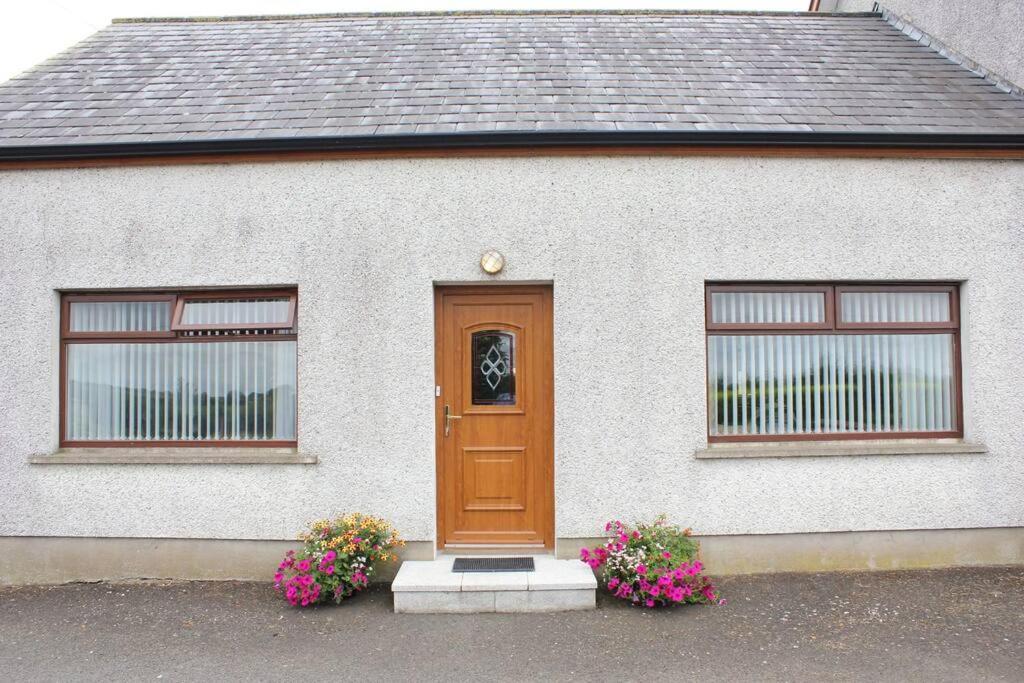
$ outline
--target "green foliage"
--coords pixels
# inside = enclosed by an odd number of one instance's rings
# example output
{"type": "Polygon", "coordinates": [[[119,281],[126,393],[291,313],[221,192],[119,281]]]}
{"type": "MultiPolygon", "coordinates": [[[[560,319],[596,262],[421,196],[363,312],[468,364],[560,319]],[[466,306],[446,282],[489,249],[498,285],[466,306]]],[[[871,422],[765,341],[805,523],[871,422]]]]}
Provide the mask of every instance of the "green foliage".
{"type": "Polygon", "coordinates": [[[661,515],[652,523],[636,523],[635,528],[640,534],[640,539],[630,539],[645,548],[647,558],[658,558],[648,562],[652,566],[667,565],[671,563],[677,564],[683,561],[692,561],[696,558],[699,548],[698,543],[692,538],[690,529],[683,529],[678,526],[669,524],[665,515],[661,515]],[[663,559],[662,553],[666,551],[671,554],[671,559],[663,559]]]}

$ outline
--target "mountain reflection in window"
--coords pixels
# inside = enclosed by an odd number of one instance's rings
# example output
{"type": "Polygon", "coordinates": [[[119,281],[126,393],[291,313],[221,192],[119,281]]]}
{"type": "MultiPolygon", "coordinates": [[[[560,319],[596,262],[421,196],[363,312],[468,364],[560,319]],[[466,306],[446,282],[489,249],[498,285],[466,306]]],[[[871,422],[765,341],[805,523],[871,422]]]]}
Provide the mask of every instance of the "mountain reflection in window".
{"type": "Polygon", "coordinates": [[[496,331],[481,331],[472,334],[472,404],[477,405],[515,405],[514,334],[496,331]]]}

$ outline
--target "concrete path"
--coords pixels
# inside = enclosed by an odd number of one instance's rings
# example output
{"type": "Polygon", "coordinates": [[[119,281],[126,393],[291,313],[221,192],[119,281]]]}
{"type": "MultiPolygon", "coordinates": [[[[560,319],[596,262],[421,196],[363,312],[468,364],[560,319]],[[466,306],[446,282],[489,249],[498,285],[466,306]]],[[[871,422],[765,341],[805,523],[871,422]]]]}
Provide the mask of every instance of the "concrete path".
{"type": "Polygon", "coordinates": [[[629,607],[601,596],[597,611],[553,614],[408,615],[392,613],[390,592],[381,586],[341,606],[303,610],[290,608],[264,584],[155,582],[115,585],[99,584],[0,589],[0,677],[4,680],[291,680],[439,680],[719,680],[1024,681],[1024,568],[736,577],[720,581],[729,604],[723,607],[693,607],[652,612],[629,607]]]}

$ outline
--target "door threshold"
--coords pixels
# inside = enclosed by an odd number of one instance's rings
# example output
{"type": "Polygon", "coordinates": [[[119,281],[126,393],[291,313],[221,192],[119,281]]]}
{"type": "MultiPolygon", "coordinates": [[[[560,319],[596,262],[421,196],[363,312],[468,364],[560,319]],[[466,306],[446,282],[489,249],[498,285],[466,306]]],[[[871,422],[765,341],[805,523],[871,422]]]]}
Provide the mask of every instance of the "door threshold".
{"type": "Polygon", "coordinates": [[[553,549],[545,548],[542,544],[530,545],[498,545],[476,544],[448,544],[444,547],[438,549],[438,555],[550,555],[555,554],[553,549]]]}

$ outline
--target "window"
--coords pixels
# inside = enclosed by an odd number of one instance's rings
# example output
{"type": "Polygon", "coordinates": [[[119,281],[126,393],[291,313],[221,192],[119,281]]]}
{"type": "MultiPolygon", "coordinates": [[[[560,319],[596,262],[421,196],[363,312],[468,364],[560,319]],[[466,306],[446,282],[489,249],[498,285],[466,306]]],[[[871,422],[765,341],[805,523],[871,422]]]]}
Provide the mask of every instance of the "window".
{"type": "Polygon", "coordinates": [[[472,405],[515,405],[514,333],[489,330],[472,333],[472,405]]]}
{"type": "Polygon", "coordinates": [[[274,330],[291,328],[294,322],[296,295],[287,293],[272,295],[241,297],[233,293],[211,294],[185,294],[177,298],[172,329],[177,330],[256,329],[274,330]]]}
{"type": "Polygon", "coordinates": [[[956,285],[844,285],[818,284],[773,286],[765,285],[711,284],[706,286],[706,313],[708,380],[708,437],[710,442],[822,439],[938,437],[962,436],[958,301],[956,285]]]}
{"type": "Polygon", "coordinates": [[[296,294],[295,290],[185,293],[125,293],[93,295],[64,294],[62,301],[61,342],[61,446],[294,446],[296,441],[296,294]]]}

